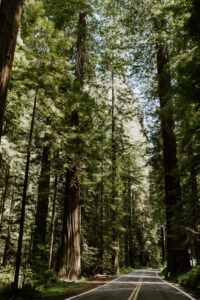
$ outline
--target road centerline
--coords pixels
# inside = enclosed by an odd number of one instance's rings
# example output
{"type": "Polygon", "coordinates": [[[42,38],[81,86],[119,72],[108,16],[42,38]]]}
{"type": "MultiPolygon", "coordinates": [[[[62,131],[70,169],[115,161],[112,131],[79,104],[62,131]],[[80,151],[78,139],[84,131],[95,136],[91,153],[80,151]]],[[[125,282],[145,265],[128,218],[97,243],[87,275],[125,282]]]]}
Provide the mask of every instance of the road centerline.
{"type": "Polygon", "coordinates": [[[144,275],[143,273],[139,280],[136,287],[131,294],[128,299],[129,300],[136,300],[138,296],[142,281],[144,275]]]}
{"type": "Polygon", "coordinates": [[[137,289],[138,283],[136,287],[137,288],[135,288],[129,297],[128,300],[132,300],[132,298],[134,295],[137,289]]]}

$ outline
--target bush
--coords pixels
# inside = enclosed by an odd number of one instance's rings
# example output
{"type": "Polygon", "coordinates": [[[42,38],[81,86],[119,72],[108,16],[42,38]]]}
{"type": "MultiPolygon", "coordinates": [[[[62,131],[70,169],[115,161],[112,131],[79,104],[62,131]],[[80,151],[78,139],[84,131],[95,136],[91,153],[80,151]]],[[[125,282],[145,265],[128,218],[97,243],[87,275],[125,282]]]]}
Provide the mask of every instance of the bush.
{"type": "Polygon", "coordinates": [[[194,267],[188,272],[177,277],[177,282],[182,285],[190,288],[194,290],[199,290],[200,292],[200,267],[194,267]]]}
{"type": "Polygon", "coordinates": [[[94,275],[97,267],[98,265],[98,249],[93,247],[90,247],[85,243],[83,247],[82,254],[82,272],[83,276],[94,275]]]}
{"type": "Polygon", "coordinates": [[[134,271],[135,270],[131,267],[124,267],[120,268],[120,275],[125,275],[130,273],[134,271]]]}

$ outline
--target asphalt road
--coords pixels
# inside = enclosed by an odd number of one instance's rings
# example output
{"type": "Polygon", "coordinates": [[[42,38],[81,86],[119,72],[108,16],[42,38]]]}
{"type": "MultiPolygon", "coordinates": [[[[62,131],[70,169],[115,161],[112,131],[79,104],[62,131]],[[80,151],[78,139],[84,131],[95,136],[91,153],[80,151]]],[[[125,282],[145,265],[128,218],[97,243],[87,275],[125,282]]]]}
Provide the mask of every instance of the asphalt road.
{"type": "Polygon", "coordinates": [[[188,299],[195,300],[194,298],[187,294],[183,291],[177,288],[162,280],[158,275],[157,270],[137,270],[129,274],[118,278],[100,287],[88,292],[86,292],[80,295],[69,298],[67,299],[82,300],[186,300],[188,299]]]}

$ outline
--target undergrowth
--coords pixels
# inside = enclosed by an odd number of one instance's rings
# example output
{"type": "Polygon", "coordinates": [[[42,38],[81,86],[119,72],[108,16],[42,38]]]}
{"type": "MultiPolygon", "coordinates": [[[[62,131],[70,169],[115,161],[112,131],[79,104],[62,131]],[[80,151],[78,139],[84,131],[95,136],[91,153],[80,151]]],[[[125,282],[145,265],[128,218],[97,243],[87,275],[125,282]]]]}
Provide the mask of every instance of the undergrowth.
{"type": "Polygon", "coordinates": [[[124,267],[120,268],[120,275],[125,275],[130,273],[134,271],[134,269],[130,267],[124,267]]]}
{"type": "Polygon", "coordinates": [[[188,272],[180,275],[175,278],[175,281],[181,285],[189,288],[193,290],[198,292],[199,295],[200,293],[200,267],[194,267],[188,272]]]}
{"type": "MultiPolygon", "coordinates": [[[[61,281],[57,276],[54,271],[50,270],[45,270],[44,272],[40,272],[34,273],[28,272],[29,276],[26,277],[26,281],[22,282],[23,276],[20,276],[20,287],[17,292],[17,293],[14,297],[15,300],[19,300],[24,299],[28,300],[37,299],[46,299],[52,296],[58,296],[66,294],[70,290],[79,287],[84,284],[85,280],[86,279],[82,279],[72,282],[61,281]]],[[[13,270],[4,268],[4,271],[1,267],[0,278],[0,300],[9,300],[13,299],[11,296],[11,283],[13,280],[13,270]]]]}

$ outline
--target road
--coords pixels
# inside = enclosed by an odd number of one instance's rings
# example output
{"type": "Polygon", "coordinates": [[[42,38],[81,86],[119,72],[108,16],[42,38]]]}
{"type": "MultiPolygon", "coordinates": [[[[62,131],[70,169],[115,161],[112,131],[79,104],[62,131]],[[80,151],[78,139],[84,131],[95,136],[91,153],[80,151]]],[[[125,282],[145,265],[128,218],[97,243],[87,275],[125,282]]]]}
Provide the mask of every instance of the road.
{"type": "Polygon", "coordinates": [[[180,289],[175,287],[161,279],[158,274],[156,270],[151,270],[137,270],[127,275],[118,278],[100,287],[88,292],[86,292],[80,295],[69,298],[66,300],[72,300],[70,299],[79,300],[186,300],[188,299],[195,300],[195,299],[180,289]]]}

